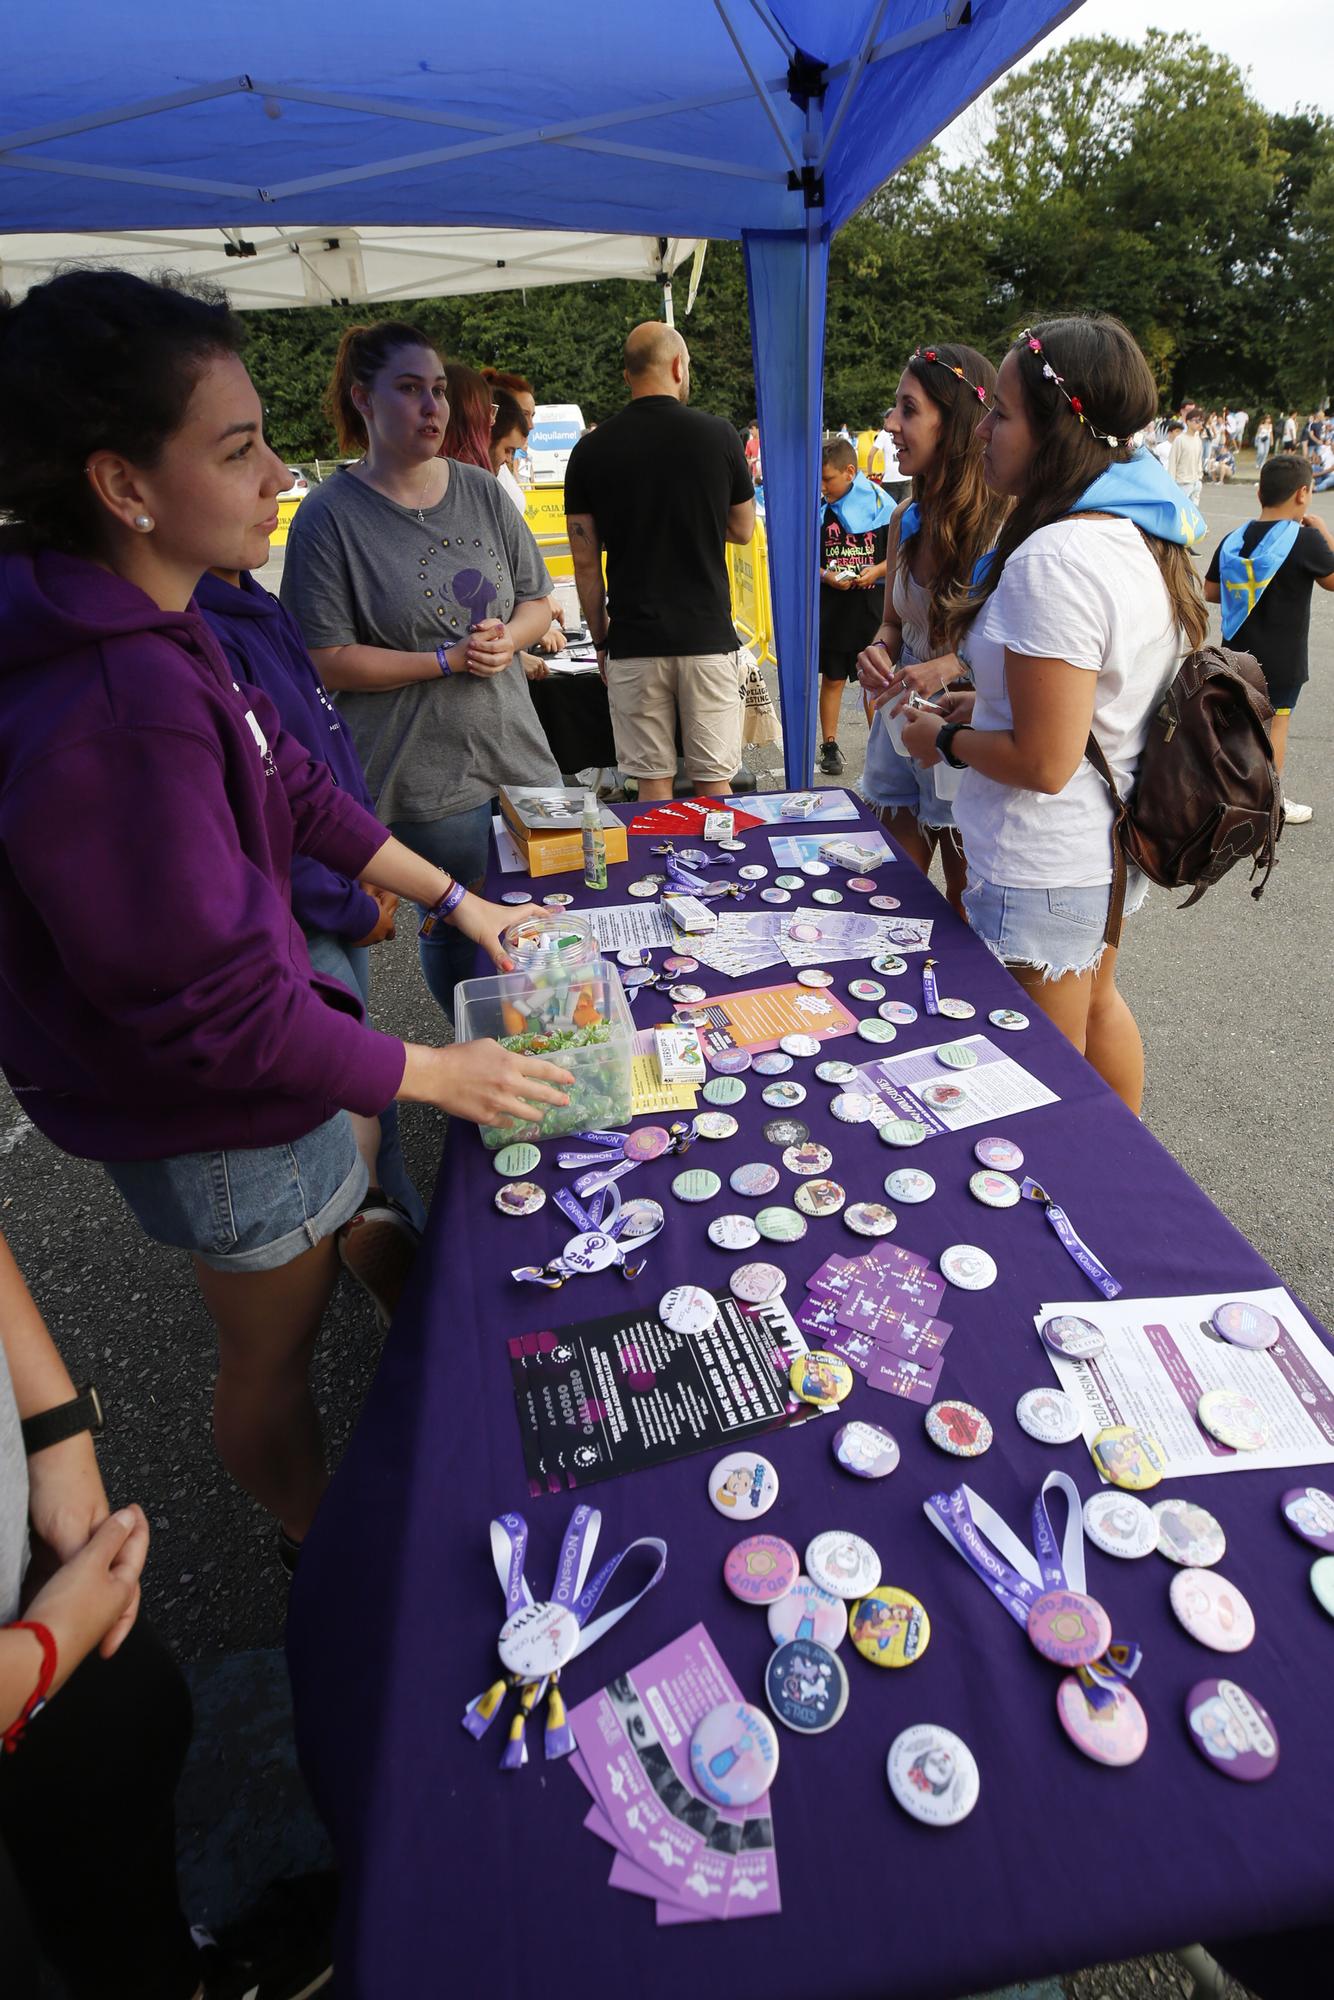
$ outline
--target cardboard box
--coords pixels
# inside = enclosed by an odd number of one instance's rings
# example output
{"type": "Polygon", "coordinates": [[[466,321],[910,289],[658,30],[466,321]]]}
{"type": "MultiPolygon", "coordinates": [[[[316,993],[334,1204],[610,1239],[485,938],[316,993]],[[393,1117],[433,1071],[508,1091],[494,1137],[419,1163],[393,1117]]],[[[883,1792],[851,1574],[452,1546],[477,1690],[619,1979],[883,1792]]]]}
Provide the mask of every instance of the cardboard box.
{"type": "Polygon", "coordinates": [[[659,1027],[654,1030],[654,1042],[662,1081],[665,1086],[676,1083],[700,1085],[706,1080],[704,1059],[696,1030],[679,1027],[659,1027]]]}
{"type": "MultiPolygon", "coordinates": [[[[503,817],[524,857],[528,873],[535,878],[576,871],[582,874],[583,866],[581,819],[584,791],[562,791],[556,788],[501,788],[500,799],[503,817]]],[[[601,807],[599,815],[604,834],[608,866],[629,860],[626,827],[607,807],[601,807]]]]}

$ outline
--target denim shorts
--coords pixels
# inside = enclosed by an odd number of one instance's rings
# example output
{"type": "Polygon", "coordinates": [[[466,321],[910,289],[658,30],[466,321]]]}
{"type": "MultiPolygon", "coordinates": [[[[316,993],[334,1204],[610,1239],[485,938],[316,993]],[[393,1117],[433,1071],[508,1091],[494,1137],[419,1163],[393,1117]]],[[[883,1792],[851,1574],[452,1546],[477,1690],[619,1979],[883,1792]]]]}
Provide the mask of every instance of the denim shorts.
{"type": "Polygon", "coordinates": [[[280,1268],[329,1236],[356,1213],[369,1181],[347,1113],[343,1112],[297,1140],[264,1148],[202,1152],[153,1161],[103,1162],[105,1169],[149,1237],[171,1247],[187,1250],[218,1271],[255,1272],[280,1268]]]}
{"type": "MultiPolygon", "coordinates": [[[[1038,970],[1047,980],[1096,969],[1102,955],[1111,887],[1037,888],[1001,887],[970,873],[962,901],[971,929],[1003,964],[1038,970]]],[[[1140,870],[1128,868],[1123,915],[1131,915],[1142,906],[1149,883],[1140,870]]]]}
{"type": "Polygon", "coordinates": [[[866,748],[861,794],[868,804],[883,811],[905,809],[911,812],[927,830],[954,826],[953,799],[938,796],[934,780],[934,767],[923,767],[896,750],[886,728],[887,709],[873,714],[866,748]]]}

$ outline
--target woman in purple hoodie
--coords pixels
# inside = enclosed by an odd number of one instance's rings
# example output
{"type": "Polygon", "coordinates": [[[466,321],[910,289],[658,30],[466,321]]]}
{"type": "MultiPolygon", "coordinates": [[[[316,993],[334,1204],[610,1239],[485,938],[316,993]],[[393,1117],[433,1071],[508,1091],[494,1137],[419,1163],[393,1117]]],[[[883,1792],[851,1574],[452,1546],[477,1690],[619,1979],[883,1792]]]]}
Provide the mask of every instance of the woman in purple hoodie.
{"type": "Polygon", "coordinates": [[[192,597],[205,569],[239,572],[263,563],[287,469],[263,442],[261,405],[239,355],[242,330],[223,302],[116,272],[72,271],[0,307],[0,514],[8,515],[0,579],[0,1063],[24,1111],[64,1151],[103,1163],[150,1236],[188,1251],[219,1338],[214,1441],[232,1476],[277,1518],[290,1556],[309,1527],[327,1478],[307,1365],[338,1268],[334,1233],[356,1213],[368,1180],[347,1112],[376,1118],[394,1098],[420,1100],[477,1121],[528,1120],[564,1101],[569,1072],[486,1043],[436,1049],[373,1032],[347,988],[314,973],[289,894],[295,855],[432,908],[507,969],[498,935],[516,912],[487,903],[399,843],[293,739],[261,691],[238,683],[192,597]]]}

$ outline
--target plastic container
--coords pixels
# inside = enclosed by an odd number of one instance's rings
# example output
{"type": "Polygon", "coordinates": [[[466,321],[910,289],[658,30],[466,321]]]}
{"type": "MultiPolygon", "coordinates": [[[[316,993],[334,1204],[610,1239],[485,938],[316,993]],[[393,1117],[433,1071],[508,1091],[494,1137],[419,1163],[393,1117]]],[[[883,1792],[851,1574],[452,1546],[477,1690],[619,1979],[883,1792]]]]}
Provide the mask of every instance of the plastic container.
{"type": "Polygon", "coordinates": [[[520,1052],[547,1057],[575,1075],[568,1107],[549,1106],[539,1123],[480,1127],[483,1143],[491,1150],[516,1140],[536,1141],[580,1130],[624,1126],[632,1117],[631,1062],[634,1027],[616,967],[600,956],[589,925],[570,914],[545,913],[510,926],[503,941],[516,969],[462,982],[455,991],[455,1039],[460,1043],[491,1037],[520,1052]]]}

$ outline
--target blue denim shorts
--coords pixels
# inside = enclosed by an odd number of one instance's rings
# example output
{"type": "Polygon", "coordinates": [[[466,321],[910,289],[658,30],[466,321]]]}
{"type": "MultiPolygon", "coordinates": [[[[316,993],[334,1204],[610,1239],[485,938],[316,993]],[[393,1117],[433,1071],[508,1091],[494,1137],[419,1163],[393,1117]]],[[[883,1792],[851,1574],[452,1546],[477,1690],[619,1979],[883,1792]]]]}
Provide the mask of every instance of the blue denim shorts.
{"type": "MultiPolygon", "coordinates": [[[[970,874],[962,902],[971,928],[1003,964],[1038,970],[1047,980],[1096,969],[1102,955],[1111,887],[1039,888],[1001,887],[970,874]]],[[[1138,869],[1128,868],[1123,915],[1131,915],[1143,904],[1149,881],[1138,869]]]]}
{"type": "Polygon", "coordinates": [[[105,1169],[149,1237],[168,1246],[189,1251],[207,1265],[222,1271],[265,1271],[281,1267],[328,1237],[356,1213],[369,1181],[347,1113],[341,1113],[293,1142],[257,1149],[202,1152],[153,1161],[103,1162],[105,1169]]]}

